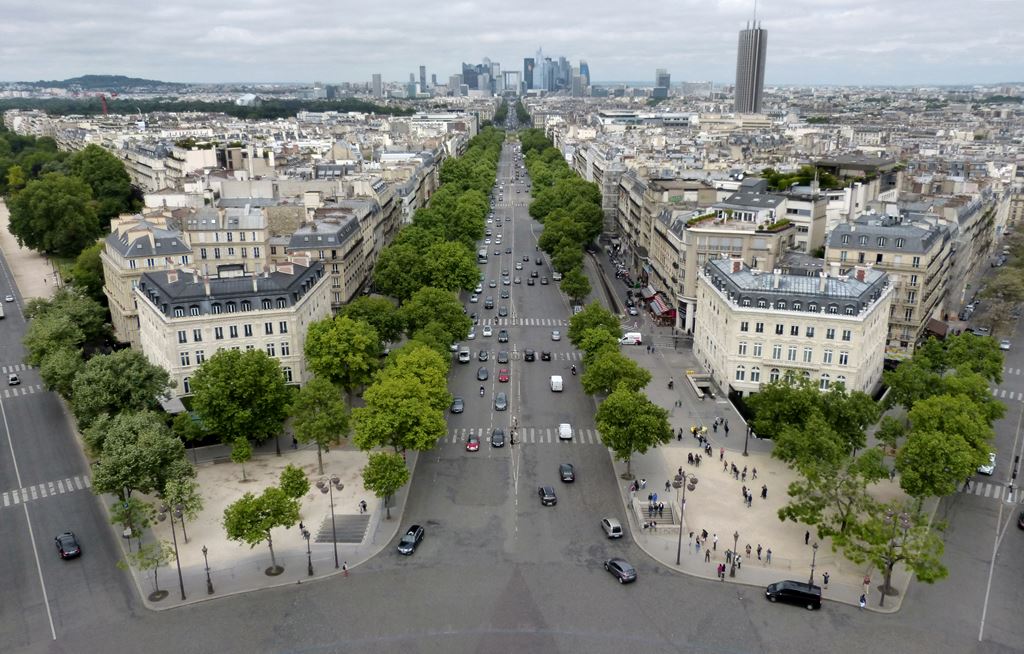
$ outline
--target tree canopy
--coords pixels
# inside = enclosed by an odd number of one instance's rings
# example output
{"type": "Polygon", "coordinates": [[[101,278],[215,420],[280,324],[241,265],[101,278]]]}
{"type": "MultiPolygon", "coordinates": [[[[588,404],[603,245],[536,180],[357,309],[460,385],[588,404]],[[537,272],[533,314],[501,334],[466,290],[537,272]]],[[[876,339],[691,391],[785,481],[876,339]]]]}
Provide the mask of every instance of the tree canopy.
{"type": "Polygon", "coordinates": [[[279,433],[286,418],[290,395],[278,362],[261,350],[221,350],[204,362],[192,376],[193,408],[211,433],[217,434],[223,443],[234,443],[241,439],[251,439],[261,442],[270,436],[279,433]]]}
{"type": "Polygon", "coordinates": [[[314,377],[301,388],[295,396],[290,408],[292,423],[296,439],[302,443],[316,443],[319,469],[323,475],[322,453],[349,433],[349,412],[336,387],[324,378],[314,377]]]}
{"type": "Polygon", "coordinates": [[[382,346],[379,334],[370,324],[361,320],[357,321],[345,316],[332,317],[313,322],[309,328],[304,349],[308,367],[319,377],[326,379],[351,394],[358,388],[368,383],[378,366],[382,346]]]}
{"type": "Polygon", "coordinates": [[[596,414],[596,425],[601,436],[602,444],[613,450],[616,459],[626,461],[628,471],[632,456],[637,453],[644,454],[651,448],[667,443],[672,439],[673,433],[668,421],[668,412],[653,403],[642,393],[620,386],[601,403],[596,414]]]}
{"type": "Polygon", "coordinates": [[[150,363],[139,350],[125,349],[112,354],[95,356],[87,361],[72,382],[71,407],[80,427],[86,429],[101,415],[116,415],[123,412],[140,411],[159,408],[159,400],[172,386],[168,373],[161,367],[150,363]]]}
{"type": "Polygon", "coordinates": [[[568,331],[568,338],[577,348],[589,329],[602,329],[615,338],[616,342],[623,335],[619,320],[616,316],[596,302],[592,302],[584,307],[585,308],[571,318],[568,331]]]}

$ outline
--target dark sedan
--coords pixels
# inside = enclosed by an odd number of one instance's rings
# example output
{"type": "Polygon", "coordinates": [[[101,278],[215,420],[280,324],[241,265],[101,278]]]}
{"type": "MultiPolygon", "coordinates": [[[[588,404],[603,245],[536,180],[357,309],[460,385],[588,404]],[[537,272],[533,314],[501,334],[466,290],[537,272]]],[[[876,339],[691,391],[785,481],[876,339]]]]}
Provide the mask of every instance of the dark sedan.
{"type": "Polygon", "coordinates": [[[398,552],[404,555],[409,555],[413,554],[417,547],[423,539],[425,531],[420,525],[412,525],[403,536],[400,541],[398,547],[398,552]]]}
{"type": "Polygon", "coordinates": [[[504,447],[505,441],[505,434],[504,430],[499,428],[492,429],[491,440],[491,446],[497,448],[504,447]]]}
{"type": "Polygon", "coordinates": [[[69,530],[55,537],[55,543],[60,558],[64,560],[81,556],[81,548],[74,533],[69,530]]]}
{"type": "Polygon", "coordinates": [[[622,584],[633,582],[637,579],[637,571],[630,563],[623,559],[619,558],[613,558],[604,562],[604,568],[614,576],[622,584]]]}
{"type": "Polygon", "coordinates": [[[569,463],[564,463],[559,465],[559,472],[561,480],[567,483],[575,481],[575,473],[573,464],[569,463]]]}
{"type": "Polygon", "coordinates": [[[549,486],[541,486],[538,490],[538,494],[541,500],[542,506],[553,506],[557,504],[557,498],[553,487],[549,486]]]}
{"type": "Polygon", "coordinates": [[[482,381],[486,381],[488,378],[488,371],[486,367],[479,367],[477,374],[477,380],[482,381]]]}

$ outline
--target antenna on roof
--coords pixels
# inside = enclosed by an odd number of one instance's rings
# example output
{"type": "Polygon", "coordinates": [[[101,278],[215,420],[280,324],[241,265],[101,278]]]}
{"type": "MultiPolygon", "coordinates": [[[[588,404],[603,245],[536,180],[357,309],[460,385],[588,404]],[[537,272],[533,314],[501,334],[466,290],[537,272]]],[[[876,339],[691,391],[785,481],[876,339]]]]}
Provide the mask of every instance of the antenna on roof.
{"type": "Polygon", "coordinates": [[[755,29],[757,28],[756,21],[757,4],[757,0],[755,0],[754,3],[754,10],[753,14],[754,24],[755,29]]]}

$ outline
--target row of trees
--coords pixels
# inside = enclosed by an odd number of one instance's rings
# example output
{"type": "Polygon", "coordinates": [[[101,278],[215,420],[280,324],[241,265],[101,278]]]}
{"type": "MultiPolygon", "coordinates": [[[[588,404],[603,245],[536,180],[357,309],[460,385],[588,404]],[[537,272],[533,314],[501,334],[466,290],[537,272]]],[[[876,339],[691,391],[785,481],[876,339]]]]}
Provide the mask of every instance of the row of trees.
{"type": "Polygon", "coordinates": [[[499,107],[495,112],[493,119],[493,124],[502,124],[506,121],[508,114],[509,108],[507,99],[502,101],[499,107]]]}
{"type": "Polygon", "coordinates": [[[526,126],[531,124],[531,116],[524,106],[521,100],[516,100],[515,109],[517,119],[520,125],[526,126]]]}
{"type": "Polygon", "coordinates": [[[1009,264],[998,271],[985,285],[979,294],[982,300],[978,315],[974,322],[989,327],[993,334],[1009,334],[1012,330],[1015,320],[1020,314],[1020,307],[1024,299],[1024,235],[1016,232],[1004,239],[1004,245],[1010,248],[1009,264]]]}
{"type": "Polygon", "coordinates": [[[890,387],[886,407],[900,406],[906,413],[904,419],[886,414],[875,433],[881,447],[866,448],[868,428],[877,423],[882,407],[862,392],[849,392],[839,383],[823,394],[811,380],[791,375],[765,386],[747,401],[755,416],[751,425],[761,436],[774,439],[773,456],[787,463],[801,477],[788,487],[789,502],[779,511],[779,518],[814,525],[820,538],[832,538],[833,547],[854,562],[870,562],[886,574],[882,594],[889,593],[892,568],[901,561],[919,580],[931,583],[948,574],[941,562],[943,543],[936,531],[944,525],[931,523],[922,508],[926,498],[948,496],[986,460],[993,434],[992,424],[1005,410],[988,392],[988,382],[999,382],[1003,359],[994,340],[965,335],[930,341],[894,371],[885,373],[885,383],[890,387]],[[878,502],[868,490],[891,473],[885,459],[893,453],[901,487],[911,501],[878,502]]]}
{"type": "MultiPolygon", "coordinates": [[[[356,112],[402,116],[414,114],[415,108],[407,105],[382,105],[355,98],[343,98],[335,100],[310,100],[263,98],[259,104],[240,106],[231,101],[219,102],[157,98],[151,100],[134,98],[122,99],[106,97],[107,111],[111,114],[136,114],[139,110],[144,114],[159,112],[188,112],[221,113],[241,119],[267,119],[292,118],[300,111],[320,112],[325,111],[356,112]]],[[[9,109],[41,110],[50,115],[100,115],[104,110],[99,98],[84,99],[58,99],[14,98],[0,100],[0,114],[9,109]]]]}
{"type": "Polygon", "coordinates": [[[591,291],[589,282],[582,270],[584,247],[600,235],[603,223],[600,192],[596,185],[580,178],[568,167],[561,153],[544,135],[542,130],[530,129],[519,133],[525,161],[533,186],[534,199],[529,208],[530,215],[542,223],[544,228],[539,241],[539,247],[550,256],[552,267],[563,275],[561,289],[579,305],[591,291]]]}
{"type": "Polygon", "coordinates": [[[10,210],[10,230],[17,238],[20,244],[44,253],[64,257],[75,257],[108,230],[110,219],[122,213],[137,209],[141,203],[120,160],[99,146],[92,145],[72,154],[58,152],[52,139],[34,139],[35,143],[0,130],[0,171],[10,210]]]}

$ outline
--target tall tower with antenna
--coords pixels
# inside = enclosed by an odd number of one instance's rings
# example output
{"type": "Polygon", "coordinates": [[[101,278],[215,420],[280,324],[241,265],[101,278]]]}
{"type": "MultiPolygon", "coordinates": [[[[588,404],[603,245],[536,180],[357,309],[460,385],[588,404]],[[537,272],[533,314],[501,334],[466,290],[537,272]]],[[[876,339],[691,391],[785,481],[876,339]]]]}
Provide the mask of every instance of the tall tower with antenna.
{"type": "Polygon", "coordinates": [[[753,23],[748,22],[747,27],[739,33],[735,90],[735,112],[740,113],[761,113],[767,40],[767,31],[761,28],[756,18],[756,0],[755,1],[753,23]]]}

